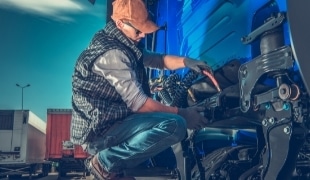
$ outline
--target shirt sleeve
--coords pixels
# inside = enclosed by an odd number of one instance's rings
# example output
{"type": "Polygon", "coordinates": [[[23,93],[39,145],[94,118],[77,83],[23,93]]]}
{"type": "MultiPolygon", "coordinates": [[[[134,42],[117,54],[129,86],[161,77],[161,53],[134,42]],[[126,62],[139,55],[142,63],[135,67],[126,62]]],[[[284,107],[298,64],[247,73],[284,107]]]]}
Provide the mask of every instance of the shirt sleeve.
{"type": "Polygon", "coordinates": [[[116,91],[120,94],[123,100],[132,111],[135,112],[144,104],[147,99],[147,95],[143,92],[141,84],[137,80],[136,74],[131,67],[131,63],[129,59],[122,51],[113,49],[115,50],[110,50],[105,53],[97,58],[92,69],[94,73],[104,77],[111,85],[115,87],[116,91]]]}
{"type": "Polygon", "coordinates": [[[149,51],[145,49],[144,48],[143,55],[143,60],[144,66],[157,69],[164,69],[164,54],[156,53],[149,51]]]}

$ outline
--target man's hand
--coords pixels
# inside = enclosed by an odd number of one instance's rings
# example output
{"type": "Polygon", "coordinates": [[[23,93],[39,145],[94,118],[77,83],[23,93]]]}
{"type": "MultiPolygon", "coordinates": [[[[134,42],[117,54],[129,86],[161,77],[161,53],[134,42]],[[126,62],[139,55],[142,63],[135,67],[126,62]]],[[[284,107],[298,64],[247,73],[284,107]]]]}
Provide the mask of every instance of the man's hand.
{"type": "Polygon", "coordinates": [[[204,62],[200,60],[196,60],[189,58],[185,57],[184,59],[184,63],[185,67],[187,67],[199,73],[202,73],[203,70],[205,70],[212,74],[213,74],[212,68],[210,67],[204,62]]]}
{"type": "Polygon", "coordinates": [[[197,130],[202,128],[206,126],[208,122],[208,120],[198,112],[203,112],[205,108],[203,107],[189,107],[187,108],[179,108],[178,111],[178,115],[182,116],[187,122],[187,128],[189,129],[193,129],[197,130]]]}

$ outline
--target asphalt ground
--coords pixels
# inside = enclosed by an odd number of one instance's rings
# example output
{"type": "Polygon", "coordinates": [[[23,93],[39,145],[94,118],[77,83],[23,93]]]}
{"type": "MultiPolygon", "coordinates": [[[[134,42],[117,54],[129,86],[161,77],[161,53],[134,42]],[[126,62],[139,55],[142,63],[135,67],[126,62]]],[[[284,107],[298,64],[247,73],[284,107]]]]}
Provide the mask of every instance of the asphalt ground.
{"type": "MultiPolygon", "coordinates": [[[[39,177],[35,175],[31,176],[33,177],[31,178],[30,179],[28,175],[24,175],[21,177],[14,180],[27,180],[31,179],[36,180],[93,180],[93,178],[92,176],[88,176],[84,177],[83,174],[84,173],[67,173],[66,177],[59,177],[57,172],[53,173],[49,173],[49,175],[45,177],[39,177]]],[[[136,180],[171,180],[171,179],[156,177],[136,177],[136,180]]],[[[9,178],[0,178],[0,180],[9,180],[9,178]]]]}

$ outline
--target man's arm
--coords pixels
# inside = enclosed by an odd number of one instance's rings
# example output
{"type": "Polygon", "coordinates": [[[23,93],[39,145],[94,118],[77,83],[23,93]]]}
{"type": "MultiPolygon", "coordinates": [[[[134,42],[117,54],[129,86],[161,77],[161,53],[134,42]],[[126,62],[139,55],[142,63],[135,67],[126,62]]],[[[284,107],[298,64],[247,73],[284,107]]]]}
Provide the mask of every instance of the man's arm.
{"type": "Polygon", "coordinates": [[[166,55],[149,51],[145,50],[144,51],[144,65],[147,67],[158,69],[165,69],[174,70],[185,67],[184,61],[184,57],[177,56],[173,55],[166,55]]]}
{"type": "Polygon", "coordinates": [[[184,57],[177,56],[173,55],[165,55],[164,57],[163,55],[164,67],[167,69],[171,70],[175,70],[180,68],[184,68],[185,66],[184,61],[184,57]]]}
{"type": "Polygon", "coordinates": [[[122,98],[129,108],[134,112],[140,113],[145,112],[158,112],[177,113],[177,107],[172,107],[166,106],[150,98],[145,95],[141,88],[141,84],[136,80],[135,72],[128,66],[130,63],[129,59],[119,50],[110,50],[101,56],[95,61],[93,69],[94,73],[95,73],[104,77],[110,82],[110,84],[114,86],[116,90],[122,97],[122,98]]]}
{"type": "Polygon", "coordinates": [[[147,98],[147,99],[143,105],[139,108],[137,112],[139,113],[150,112],[165,112],[177,114],[178,112],[178,108],[176,107],[167,106],[161,103],[150,98],[147,98]]]}
{"type": "Polygon", "coordinates": [[[192,59],[188,57],[179,56],[175,55],[166,55],[158,53],[151,52],[146,50],[144,50],[144,65],[147,67],[158,69],[163,69],[174,70],[182,68],[187,67],[199,73],[201,73],[202,70],[206,70],[210,72],[211,74],[212,70],[204,61],[192,59]]]}

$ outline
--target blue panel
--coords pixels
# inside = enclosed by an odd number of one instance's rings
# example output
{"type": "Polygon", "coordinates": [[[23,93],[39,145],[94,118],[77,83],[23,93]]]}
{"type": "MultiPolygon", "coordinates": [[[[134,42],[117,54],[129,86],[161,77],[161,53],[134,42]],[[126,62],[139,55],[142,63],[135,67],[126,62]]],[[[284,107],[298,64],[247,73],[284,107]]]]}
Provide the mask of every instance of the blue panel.
{"type": "MultiPolygon", "coordinates": [[[[254,0],[236,0],[232,1],[218,0],[180,0],[176,1],[158,0],[157,24],[162,25],[168,25],[166,30],[160,30],[157,35],[156,51],[171,54],[186,56],[206,61],[215,70],[222,66],[226,63],[233,59],[252,59],[251,46],[242,44],[240,39],[249,33],[253,30],[252,24],[255,13],[263,6],[269,2],[268,0],[252,1],[254,0]]],[[[186,70],[181,70],[177,73],[183,74],[187,72],[186,70]]],[[[281,9],[285,9],[284,5],[281,5],[281,9]]]]}

